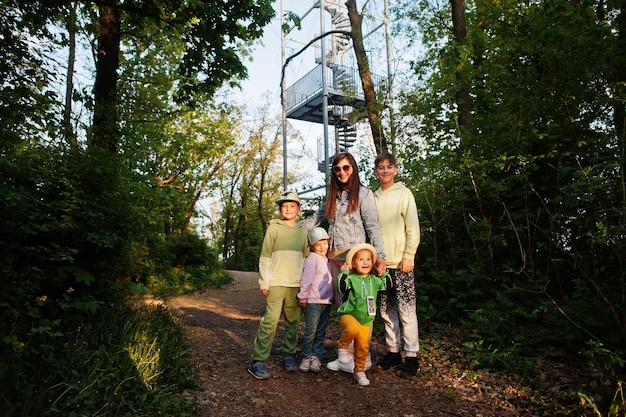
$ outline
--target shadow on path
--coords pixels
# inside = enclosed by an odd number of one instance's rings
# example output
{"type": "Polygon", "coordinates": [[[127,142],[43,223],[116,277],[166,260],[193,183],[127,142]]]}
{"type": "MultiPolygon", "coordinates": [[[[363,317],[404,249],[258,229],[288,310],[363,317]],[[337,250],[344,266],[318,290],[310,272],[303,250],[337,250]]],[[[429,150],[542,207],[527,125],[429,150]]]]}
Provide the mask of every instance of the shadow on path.
{"type": "MultiPolygon", "coordinates": [[[[327,416],[374,416],[378,417],[457,416],[487,417],[520,415],[495,411],[478,399],[448,398],[447,389],[432,382],[438,376],[423,373],[412,379],[402,379],[393,374],[369,371],[370,387],[358,387],[351,374],[324,369],[319,374],[298,372],[288,373],[282,369],[282,340],[284,329],[279,325],[271,356],[266,362],[271,375],[270,379],[261,381],[255,379],[246,370],[252,351],[252,344],[266,302],[258,287],[258,273],[227,271],[233,278],[233,282],[224,287],[170,298],[166,302],[185,327],[191,347],[191,359],[198,369],[201,385],[198,390],[186,394],[198,403],[198,417],[221,416],[296,416],[300,417],[327,416]]],[[[330,340],[338,334],[338,325],[330,322],[327,336],[330,340]]],[[[325,357],[336,357],[329,343],[325,357]]],[[[373,339],[373,354],[376,346],[373,339]]]]}

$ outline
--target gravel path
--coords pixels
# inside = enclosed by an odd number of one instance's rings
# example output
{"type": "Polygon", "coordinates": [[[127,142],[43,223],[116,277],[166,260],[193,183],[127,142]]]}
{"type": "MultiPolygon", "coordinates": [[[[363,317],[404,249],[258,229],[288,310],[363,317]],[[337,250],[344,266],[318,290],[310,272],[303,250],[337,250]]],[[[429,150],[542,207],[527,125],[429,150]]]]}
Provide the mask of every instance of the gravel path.
{"type": "MultiPolygon", "coordinates": [[[[199,404],[198,416],[274,416],[278,417],[349,416],[409,417],[416,416],[471,416],[476,417],[528,415],[504,404],[491,402],[482,390],[462,372],[453,377],[441,374],[437,366],[422,362],[422,369],[416,378],[402,378],[393,373],[374,370],[367,371],[372,385],[365,387],[357,386],[351,374],[324,369],[319,374],[284,371],[281,366],[283,328],[279,326],[272,354],[267,363],[272,378],[265,380],[256,380],[245,370],[252,353],[252,344],[264,306],[264,299],[258,287],[258,273],[228,271],[234,282],[222,288],[169,298],[166,303],[181,320],[191,341],[193,361],[198,368],[202,383],[198,390],[187,394],[199,404]]],[[[326,349],[323,364],[336,358],[334,341],[339,337],[339,326],[333,321],[328,327],[326,349]]],[[[374,335],[371,351],[375,363],[384,353],[384,337],[374,335]]],[[[430,349],[422,345],[422,351],[430,349]]]]}

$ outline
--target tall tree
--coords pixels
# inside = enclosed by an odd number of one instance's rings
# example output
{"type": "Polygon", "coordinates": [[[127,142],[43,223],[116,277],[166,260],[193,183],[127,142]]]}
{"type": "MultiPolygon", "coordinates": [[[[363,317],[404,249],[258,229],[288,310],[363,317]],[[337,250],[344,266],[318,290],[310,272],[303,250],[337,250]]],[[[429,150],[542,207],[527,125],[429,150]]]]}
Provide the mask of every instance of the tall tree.
{"type": "Polygon", "coordinates": [[[68,142],[74,151],[78,151],[78,145],[76,133],[72,127],[72,103],[74,91],[74,75],[76,59],[76,54],[77,14],[78,2],[67,5],[68,14],[66,24],[66,28],[68,36],[68,56],[66,76],[65,103],[63,118],[64,133],[68,142]]]}
{"type": "Polygon", "coordinates": [[[262,112],[261,117],[250,126],[241,131],[240,148],[228,162],[228,174],[223,179],[228,191],[227,198],[223,199],[223,218],[226,224],[224,228],[223,253],[228,254],[224,261],[231,267],[252,270],[256,269],[261,242],[269,220],[275,216],[275,207],[272,196],[277,195],[280,188],[280,159],[281,139],[278,119],[271,121],[266,118],[266,112],[262,112]]]}
{"type": "Polygon", "coordinates": [[[100,148],[105,149],[114,154],[117,150],[117,143],[119,138],[117,114],[117,84],[121,34],[120,9],[109,6],[99,6],[98,11],[98,24],[99,32],[97,37],[96,58],[96,74],[94,86],[94,103],[93,134],[91,145],[100,148]]]}
{"type": "MultiPolygon", "coordinates": [[[[368,118],[373,139],[377,152],[387,152],[389,147],[383,130],[381,113],[385,107],[378,100],[374,83],[364,42],[364,38],[362,25],[363,21],[363,13],[359,12],[357,7],[356,0],[347,0],[346,3],[351,29],[350,31],[342,30],[332,30],[315,37],[297,53],[288,57],[283,65],[281,73],[281,84],[284,78],[285,70],[288,63],[293,59],[302,53],[310,46],[319,40],[335,34],[351,37],[355,53],[359,75],[363,91],[366,107],[365,112],[368,118]]],[[[287,20],[294,21],[296,26],[300,26],[300,18],[292,13],[287,12],[287,20]]],[[[290,30],[287,24],[282,30],[290,30]]]]}
{"type": "Polygon", "coordinates": [[[274,13],[270,0],[251,0],[240,2],[227,1],[190,3],[181,1],[170,1],[162,2],[129,0],[99,6],[97,60],[95,87],[94,136],[93,143],[111,151],[115,151],[116,113],[116,86],[122,25],[129,25],[125,32],[141,34],[144,40],[154,36],[162,36],[164,31],[170,37],[180,37],[186,47],[179,68],[180,82],[177,97],[179,101],[193,103],[202,94],[211,94],[227,80],[247,75],[239,53],[248,44],[261,36],[263,26],[268,23],[274,13]]]}
{"type": "MultiPolygon", "coordinates": [[[[3,275],[8,283],[0,301],[2,313],[15,319],[3,325],[2,334],[14,334],[16,346],[23,341],[35,355],[45,335],[57,334],[58,328],[72,325],[72,319],[86,311],[93,311],[111,292],[115,279],[132,276],[134,257],[133,248],[162,238],[164,218],[170,220],[178,232],[188,227],[188,217],[199,195],[207,188],[210,175],[219,167],[219,145],[230,139],[225,114],[195,114],[192,105],[200,109],[218,87],[247,75],[241,60],[274,12],[270,0],[196,2],[125,0],[106,2],[76,2],[67,0],[33,1],[16,0],[0,5],[0,31],[4,40],[0,46],[0,155],[2,202],[0,206],[3,233],[0,239],[3,275]],[[86,95],[74,94],[69,74],[65,100],[59,97],[62,82],[56,78],[66,65],[59,52],[74,34],[86,34],[95,40],[94,67],[93,91],[86,95]],[[176,213],[166,216],[153,209],[166,187],[157,186],[157,178],[164,178],[171,167],[153,171],[155,155],[180,164],[184,172],[171,181],[179,180],[176,213]],[[122,59],[139,51],[144,52],[169,41],[176,67],[149,60],[122,59]],[[68,122],[77,111],[93,111],[88,117],[73,117],[85,123],[85,130],[73,132],[77,135],[67,142],[68,122]],[[152,128],[136,129],[140,124],[149,125],[148,110],[154,110],[152,128]],[[123,65],[138,65],[133,77],[118,77],[132,73],[123,65]],[[83,104],[70,109],[71,100],[83,98],[83,104]],[[45,329],[45,333],[33,334],[32,328],[45,329]],[[169,142],[162,140],[169,132],[174,138],[169,142]],[[137,99],[120,102],[120,97],[137,99]],[[196,131],[181,133],[178,128],[196,131]]],[[[66,73],[75,75],[73,56],[69,54],[66,73]]]]}
{"type": "Polygon", "coordinates": [[[378,153],[390,151],[382,126],[381,113],[384,108],[378,101],[367,54],[363,41],[362,17],[357,8],[356,0],[346,0],[346,4],[351,25],[351,35],[360,78],[362,85],[366,106],[366,110],[373,139],[376,149],[378,153]]]}
{"type": "MultiPolygon", "coordinates": [[[[458,119],[459,129],[471,129],[471,121],[470,117],[471,111],[471,105],[468,81],[464,76],[463,66],[468,65],[466,50],[467,50],[466,37],[467,32],[465,14],[465,0],[450,0],[451,10],[452,31],[456,45],[457,69],[455,76],[457,84],[456,89],[456,104],[459,110],[459,114],[458,119]]],[[[462,137],[462,132],[459,136],[462,137]]]]}
{"type": "MultiPolygon", "coordinates": [[[[282,124],[279,118],[270,114],[267,107],[257,109],[249,108],[241,110],[242,114],[251,115],[250,119],[240,124],[237,131],[237,149],[227,157],[226,166],[221,181],[219,202],[221,215],[221,220],[216,233],[219,237],[223,257],[229,268],[257,269],[261,242],[270,220],[276,217],[277,213],[275,199],[282,189],[281,160],[282,124]]],[[[298,172],[294,169],[288,183],[296,183],[307,176],[306,172],[298,172]]],[[[303,139],[294,128],[288,143],[301,143],[303,139]]],[[[297,152],[290,152],[289,157],[295,167],[301,155],[297,152]]]]}
{"type": "MultiPolygon", "coordinates": [[[[581,338],[589,337],[616,346],[626,346],[623,297],[610,289],[624,287],[624,245],[622,235],[626,210],[623,175],[624,143],[615,118],[619,113],[619,83],[613,75],[620,74],[625,50],[619,47],[621,10],[618,2],[553,2],[547,3],[504,1],[496,3],[484,1],[463,2],[454,0],[443,3],[406,3],[398,10],[420,25],[425,54],[411,62],[416,89],[403,96],[408,150],[405,159],[413,171],[413,182],[419,185],[422,207],[430,207],[424,229],[438,248],[426,244],[422,250],[422,260],[454,272],[446,276],[447,285],[441,286],[441,272],[433,272],[432,289],[452,291],[459,310],[482,309],[480,320],[496,320],[485,316],[488,303],[509,302],[522,310],[502,309],[528,316],[547,301],[579,332],[581,338]],[[542,293],[543,298],[529,297],[514,287],[542,293]],[[601,316],[611,320],[613,333],[608,326],[599,325],[601,316]],[[418,143],[407,139],[419,137],[418,143]]],[[[519,336],[512,332],[506,337],[514,339],[519,336]]]]}

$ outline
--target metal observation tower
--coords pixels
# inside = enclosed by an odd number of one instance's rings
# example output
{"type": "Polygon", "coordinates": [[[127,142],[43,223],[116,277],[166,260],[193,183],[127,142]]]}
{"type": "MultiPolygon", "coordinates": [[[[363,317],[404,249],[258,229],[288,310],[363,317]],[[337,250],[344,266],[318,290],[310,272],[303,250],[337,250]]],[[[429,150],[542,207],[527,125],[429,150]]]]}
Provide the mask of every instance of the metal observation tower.
{"type": "MultiPolygon", "coordinates": [[[[296,39],[301,29],[291,26],[286,30],[281,30],[282,66],[285,75],[286,63],[290,57],[286,56],[286,46],[288,42],[294,42],[303,48],[307,45],[315,51],[310,70],[287,86],[288,81],[284,75],[281,84],[283,116],[283,134],[284,188],[287,189],[287,118],[323,125],[323,143],[318,143],[318,170],[325,174],[325,184],[329,184],[330,164],[336,154],[348,150],[358,140],[356,124],[366,118],[365,102],[361,80],[356,65],[350,66],[346,62],[355,62],[352,50],[352,42],[350,36],[340,33],[332,33],[311,43],[313,39],[331,31],[352,31],[345,0],[313,0],[313,4],[300,19],[300,28],[306,24],[315,25],[315,20],[319,21],[319,36],[314,36],[310,39],[296,39]]],[[[371,58],[370,67],[378,97],[383,97],[384,103],[390,110],[390,120],[392,127],[391,65],[389,51],[390,37],[389,33],[388,0],[384,0],[382,18],[363,12],[363,35],[364,39],[380,29],[385,28],[385,46],[387,66],[387,76],[375,75],[371,58]],[[374,24],[366,28],[366,20],[374,24]]],[[[286,27],[285,18],[285,0],[281,0],[281,27],[286,27]]],[[[304,0],[295,0],[299,5],[303,4],[304,0]]],[[[365,4],[377,2],[364,0],[365,4]]],[[[391,142],[395,141],[392,134],[391,142]]]]}

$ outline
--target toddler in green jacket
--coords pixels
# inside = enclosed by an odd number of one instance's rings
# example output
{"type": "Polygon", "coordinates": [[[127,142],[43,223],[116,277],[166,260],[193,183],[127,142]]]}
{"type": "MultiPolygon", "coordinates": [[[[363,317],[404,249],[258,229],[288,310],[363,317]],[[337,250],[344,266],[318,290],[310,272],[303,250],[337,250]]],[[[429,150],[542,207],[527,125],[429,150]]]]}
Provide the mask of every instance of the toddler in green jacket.
{"type": "Polygon", "coordinates": [[[359,244],[350,249],[346,257],[346,261],[342,267],[338,277],[337,290],[343,297],[343,301],[337,311],[340,315],[339,322],[343,330],[338,345],[338,361],[343,364],[349,363],[351,359],[348,348],[354,341],[354,375],[357,382],[361,387],[371,384],[365,373],[366,358],[369,352],[369,341],[372,325],[376,315],[376,304],[378,293],[391,288],[393,283],[387,271],[380,277],[370,274],[377,260],[377,251],[371,244],[359,244]]]}

